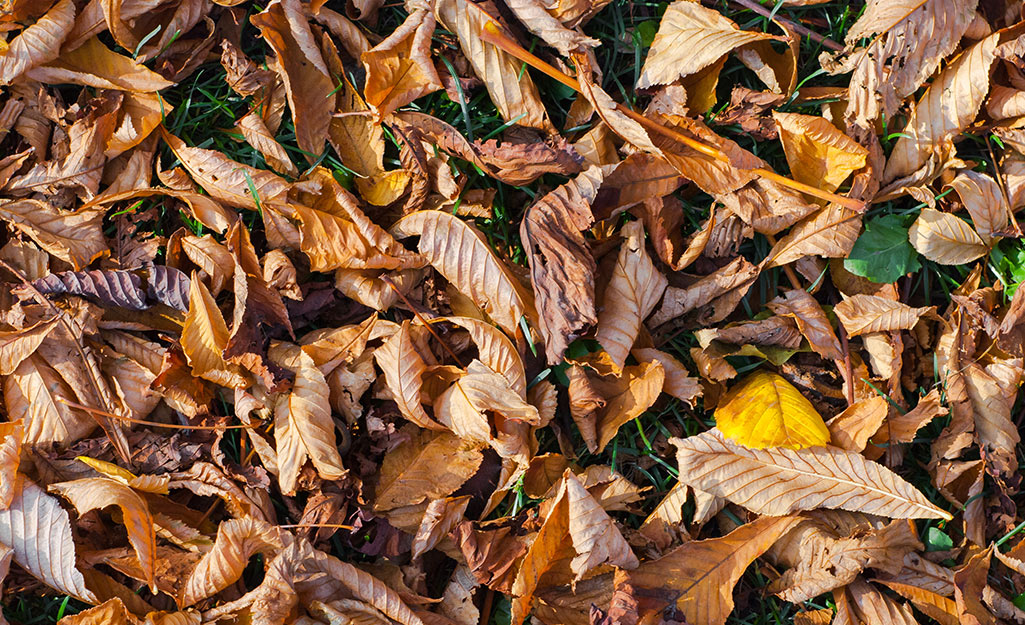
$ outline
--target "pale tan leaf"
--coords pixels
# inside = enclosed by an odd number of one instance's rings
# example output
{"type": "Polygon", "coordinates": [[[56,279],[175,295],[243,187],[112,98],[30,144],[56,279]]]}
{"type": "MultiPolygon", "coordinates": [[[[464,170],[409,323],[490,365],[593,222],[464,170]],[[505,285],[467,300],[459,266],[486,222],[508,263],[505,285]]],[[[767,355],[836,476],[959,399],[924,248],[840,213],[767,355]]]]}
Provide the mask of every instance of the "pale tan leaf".
{"type": "Polygon", "coordinates": [[[59,318],[55,317],[46,321],[42,321],[22,330],[6,331],[0,331],[0,375],[6,376],[12,374],[24,359],[31,355],[39,345],[59,323],[59,318]]]}
{"type": "Polygon", "coordinates": [[[773,117],[779,130],[779,135],[791,173],[795,180],[833,192],[846,180],[849,175],[865,166],[868,155],[867,149],[837,129],[831,122],[821,117],[773,111],[773,117]]]}
{"type": "Polygon", "coordinates": [[[899,625],[918,625],[910,609],[906,604],[899,604],[863,580],[859,579],[844,588],[834,591],[833,596],[836,603],[837,613],[833,625],[868,625],[872,624],[899,625]]]}
{"type": "MultiPolygon", "coordinates": [[[[883,174],[883,180],[896,182],[925,168],[929,174],[920,182],[927,182],[939,174],[944,163],[953,150],[952,138],[974,120],[989,89],[989,69],[995,57],[995,51],[1000,35],[995,33],[962,52],[931,84],[917,104],[888,159],[883,174]]],[[[940,6],[945,4],[934,0],[932,4],[940,6]]],[[[888,189],[883,189],[880,193],[885,195],[888,189]]]]}
{"type": "Polygon", "coordinates": [[[858,294],[845,299],[834,307],[834,311],[848,333],[851,337],[874,332],[886,332],[912,329],[923,315],[932,314],[935,307],[915,308],[894,300],[879,296],[858,294]]]}
{"type": "Polygon", "coordinates": [[[521,316],[534,317],[532,301],[528,304],[514,275],[495,254],[480,231],[470,224],[446,212],[425,209],[405,216],[392,226],[391,233],[398,238],[420,235],[419,250],[438,271],[461,292],[465,294],[504,330],[513,336],[517,332],[521,316]]]}
{"type": "Polygon", "coordinates": [[[127,530],[129,540],[135,552],[144,577],[152,590],[156,591],[155,572],[156,545],[153,520],[146,502],[129,487],[116,481],[105,478],[87,478],[50,485],[49,490],[58,494],[70,501],[81,515],[92,510],[114,505],[121,509],[124,526],[127,530]]]}
{"type": "Polygon", "coordinates": [[[759,514],[780,515],[802,510],[833,508],[861,511],[893,518],[950,518],[949,514],[933,505],[917,490],[888,469],[857,454],[830,447],[816,447],[800,450],[782,448],[755,450],[744,448],[725,439],[718,430],[713,430],[685,439],[671,439],[677,447],[681,481],[745,507],[759,514]]]}
{"type": "Polygon", "coordinates": [[[247,142],[263,156],[269,166],[279,173],[298,178],[298,170],[291,161],[287,151],[274,137],[267,127],[263,119],[257,112],[253,111],[245,115],[236,122],[236,127],[241,133],[247,142]]]}
{"type": "Polygon", "coordinates": [[[26,28],[7,44],[0,53],[0,84],[9,85],[31,68],[53,60],[59,56],[61,44],[69,34],[74,23],[76,12],[75,4],[70,0],[59,0],[35,23],[26,28]]]}
{"type": "Polygon", "coordinates": [[[281,200],[289,187],[288,182],[270,171],[258,169],[233,161],[219,151],[190,147],[173,135],[164,131],[163,136],[165,141],[197,184],[215,199],[229,206],[257,210],[259,205],[281,200]]]}
{"type": "Polygon", "coordinates": [[[466,510],[470,502],[470,495],[452,498],[438,499],[429,503],[414,537],[411,549],[411,557],[415,559],[433,548],[454,529],[456,525],[463,521],[466,510]]]}
{"type": "Polygon", "coordinates": [[[421,427],[432,429],[443,429],[440,425],[426,413],[421,404],[421,390],[427,365],[418,351],[414,343],[409,322],[405,320],[400,329],[374,351],[374,357],[384,375],[386,383],[396,404],[404,417],[421,427]]]}
{"type": "Polygon", "coordinates": [[[930,208],[925,208],[909,230],[909,238],[913,247],[925,257],[940,264],[949,265],[962,265],[986,255],[989,250],[984,240],[964,221],[953,215],[930,208]]]}
{"type": "Polygon", "coordinates": [[[507,5],[528,30],[558,51],[564,56],[569,57],[572,53],[599,45],[598,41],[568,28],[548,11],[546,5],[538,0],[510,0],[507,5]]]}
{"type": "Polygon", "coordinates": [[[119,113],[120,122],[107,142],[105,156],[112,158],[142,143],[163,121],[174,110],[173,106],[154,93],[129,93],[125,94],[119,113]]]}
{"type": "Polygon", "coordinates": [[[209,278],[210,293],[214,296],[220,293],[232,278],[234,264],[231,254],[225,246],[210,235],[199,237],[192,235],[185,235],[180,240],[182,250],[191,262],[201,269],[200,278],[209,278]]]}
{"type": "Polygon", "coordinates": [[[895,520],[881,528],[856,531],[847,537],[838,537],[825,527],[812,523],[800,538],[796,564],[770,585],[770,591],[789,602],[798,603],[810,600],[817,596],[853,582],[864,569],[872,568],[893,572],[901,570],[905,555],[922,548],[909,521],[895,520]]]}
{"type": "Polygon", "coordinates": [[[668,283],[667,279],[655,267],[644,248],[645,242],[642,223],[634,220],[623,227],[624,241],[611,277],[605,289],[603,303],[598,316],[598,326],[595,338],[604,349],[613,372],[620,373],[639,333],[645,318],[649,316],[660,299],[668,283]]]}
{"type": "Polygon", "coordinates": [[[226,588],[240,578],[252,555],[259,553],[271,558],[283,549],[284,545],[277,529],[261,521],[248,517],[237,519],[224,520],[218,527],[216,540],[213,546],[202,558],[183,581],[177,600],[179,607],[187,607],[226,588]]]}
{"type": "Polygon", "coordinates": [[[771,40],[776,38],[764,33],[741,30],[735,23],[716,11],[691,0],[676,0],[666,10],[639,77],[637,87],[642,88],[674,82],[679,78],[693,74],[717,61],[735,48],[757,41],[771,40]]]}
{"type": "Polygon", "coordinates": [[[262,37],[276,54],[276,61],[274,65],[284,84],[294,123],[296,140],[309,162],[316,162],[323,150],[334,107],[333,84],[319,47],[313,37],[303,6],[299,0],[282,0],[271,4],[262,12],[249,17],[250,23],[260,29],[262,37]]]}
{"type": "Polygon", "coordinates": [[[32,68],[26,74],[30,79],[49,84],[75,84],[93,87],[100,89],[112,89],[143,93],[160,91],[175,84],[130,58],[109,49],[94,36],[76,49],[64,52],[52,62],[32,68]]]}
{"type": "Polygon", "coordinates": [[[621,568],[630,569],[638,567],[638,560],[612,520],[584,487],[576,476],[570,469],[564,473],[564,479],[562,489],[568,505],[568,528],[569,536],[576,554],[570,565],[578,581],[594,567],[607,562],[621,568]]]}
{"type": "Polygon", "coordinates": [[[237,365],[226,363],[223,353],[229,339],[229,333],[222,314],[212,296],[203,283],[195,275],[191,281],[189,309],[183,326],[180,342],[194,375],[223,386],[238,388],[248,386],[248,382],[237,365]]]}
{"type": "Polygon", "coordinates": [[[841,345],[824,311],[817,301],[806,291],[802,289],[792,289],[766,304],[776,315],[791,317],[795,320],[802,335],[808,340],[809,344],[814,351],[824,358],[836,360],[843,358],[841,345]]]}
{"type": "Polygon", "coordinates": [[[805,256],[820,256],[828,258],[845,258],[850,252],[861,231],[861,214],[833,202],[794,226],[790,232],[779,240],[769,253],[768,267],[782,266],[798,260],[805,256]]]}
{"type": "Polygon", "coordinates": [[[688,488],[685,484],[677,482],[670,490],[643,522],[638,531],[659,549],[664,549],[670,545],[682,531],[685,535],[686,530],[682,529],[684,520],[683,507],[687,500],[688,488]]]}
{"type": "Polygon", "coordinates": [[[378,610],[390,619],[402,625],[424,625],[423,621],[411,610],[400,595],[379,579],[349,563],[340,560],[322,551],[307,547],[310,553],[307,557],[310,561],[309,567],[313,570],[321,570],[331,578],[340,581],[353,596],[378,610]]]}
{"type": "Polygon", "coordinates": [[[279,484],[283,493],[290,495],[294,493],[300,470],[308,457],[311,461],[323,480],[336,480],[347,474],[336,444],[335,428],[329,400],[330,390],[324,374],[316,367],[312,358],[297,346],[289,344],[279,344],[271,347],[269,357],[274,363],[292,371],[295,377],[291,391],[277,397],[274,403],[274,431],[279,473],[279,484]]]}
{"type": "Polygon", "coordinates": [[[906,443],[911,442],[919,430],[935,418],[947,414],[949,410],[941,405],[939,389],[932,389],[927,395],[921,398],[915,408],[902,415],[893,415],[887,421],[885,431],[891,441],[906,443]]]}
{"type": "Polygon", "coordinates": [[[37,579],[60,592],[88,602],[97,602],[96,595],[86,587],[85,580],[75,564],[75,550],[69,517],[56,498],[52,497],[27,478],[22,478],[10,507],[0,512],[0,543],[10,546],[14,552],[13,560],[37,579]]]}
{"type": "Polygon", "coordinates": [[[497,417],[516,420],[538,426],[540,418],[535,407],[527,403],[524,398],[511,388],[507,380],[479,361],[474,359],[467,368],[465,373],[433,402],[438,421],[450,429],[462,439],[483,445],[491,442],[492,427],[487,413],[493,413],[497,417]]]}
{"type": "Polygon", "coordinates": [[[82,270],[94,260],[110,252],[102,230],[103,212],[92,209],[82,209],[72,212],[61,211],[42,201],[34,199],[21,199],[0,203],[0,218],[29,237],[47,252],[69,263],[77,270],[82,270]]]}
{"type": "Polygon", "coordinates": [[[380,479],[376,487],[374,505],[376,510],[389,510],[402,506],[420,503],[428,499],[436,499],[448,496],[454,492],[478,470],[483,458],[478,446],[467,444],[449,432],[433,433],[410,425],[403,429],[411,437],[386,455],[380,469],[380,479]]]}
{"type": "Polygon", "coordinates": [[[478,359],[494,371],[502,375],[507,381],[511,389],[526,398],[527,387],[523,361],[511,340],[503,333],[493,326],[477,319],[466,317],[448,316],[441,319],[465,329],[476,346],[478,351],[478,359]]]}
{"type": "Polygon", "coordinates": [[[373,122],[369,107],[346,77],[342,77],[343,86],[337,97],[338,112],[343,115],[332,117],[328,133],[328,138],[344,165],[361,176],[370,177],[384,170],[383,160],[385,145],[382,126],[373,122]]]}
{"type": "Polygon", "coordinates": [[[884,585],[903,597],[911,601],[922,613],[935,620],[942,625],[960,625],[955,601],[931,590],[913,585],[887,580],[875,580],[884,585]]]}
{"type": "Polygon", "coordinates": [[[457,36],[461,50],[472,66],[475,74],[483,81],[494,104],[505,121],[543,130],[552,129],[538,91],[529,73],[520,74],[521,62],[491,44],[484,42],[481,38],[484,25],[497,19],[488,14],[482,5],[468,0],[439,0],[435,5],[435,15],[442,25],[457,36]]]}
{"type": "Polygon", "coordinates": [[[1012,412],[1022,377],[1022,359],[998,359],[984,367],[976,363],[970,363],[963,369],[965,385],[973,408],[976,435],[987,462],[987,470],[993,474],[1009,477],[1017,472],[1016,449],[1021,440],[1019,431],[1012,418],[1012,412]]]}
{"type": "Polygon", "coordinates": [[[4,378],[4,400],[8,415],[19,415],[25,427],[25,444],[40,444],[53,442],[69,444],[87,435],[97,427],[97,423],[89,414],[70,407],[66,402],[78,402],[78,397],[63,378],[39,355],[33,354],[22,361],[12,374],[4,378]]]}
{"type": "MultiPolygon", "coordinates": [[[[18,490],[18,472],[24,437],[24,430],[21,419],[15,421],[0,423],[0,510],[9,508],[18,490]]],[[[2,563],[6,556],[0,554],[0,571],[4,570],[2,563]]],[[[4,577],[0,575],[0,583],[4,577]]]]}
{"type": "Polygon", "coordinates": [[[309,257],[313,271],[327,272],[337,269],[409,269],[423,266],[423,260],[415,254],[409,252],[396,242],[385,231],[373,232],[382,240],[375,241],[366,237],[359,221],[350,220],[344,216],[299,205],[292,205],[300,224],[301,249],[309,257]],[[376,247],[378,242],[387,243],[385,248],[376,247]]]}
{"type": "Polygon", "coordinates": [[[849,115],[861,126],[867,127],[882,114],[890,120],[907,96],[914,94],[954,50],[972,21],[977,0],[873,0],[846,34],[847,48],[840,54],[848,57],[843,59],[824,59],[823,66],[832,73],[841,73],[855,69],[851,78],[849,115]],[[854,50],[854,45],[867,38],[871,38],[867,47],[854,50]]]}
{"type": "Polygon", "coordinates": [[[733,589],[747,567],[780,537],[801,521],[796,517],[762,517],[732,531],[724,537],[688,542],[658,559],[647,561],[638,568],[623,574],[623,581],[636,588],[672,592],[676,597],[676,607],[685,615],[687,622],[708,625],[723,625],[734,607],[733,589]]]}
{"type": "Polygon", "coordinates": [[[984,243],[989,245],[1008,224],[1009,208],[998,183],[989,175],[971,170],[966,170],[959,173],[949,184],[958,194],[971,217],[976,231],[984,243]]]}

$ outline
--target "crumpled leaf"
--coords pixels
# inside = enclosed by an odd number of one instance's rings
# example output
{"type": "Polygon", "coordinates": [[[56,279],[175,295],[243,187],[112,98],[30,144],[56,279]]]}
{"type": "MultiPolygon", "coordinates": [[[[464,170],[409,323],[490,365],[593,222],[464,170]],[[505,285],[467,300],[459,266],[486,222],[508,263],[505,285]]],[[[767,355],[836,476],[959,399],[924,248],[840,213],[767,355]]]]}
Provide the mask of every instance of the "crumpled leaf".
{"type": "Polygon", "coordinates": [[[382,119],[395,110],[424,95],[443,88],[430,54],[430,41],[435,25],[435,17],[427,8],[417,8],[384,40],[362,55],[361,59],[367,71],[367,82],[364,91],[367,103],[375,112],[378,119],[382,119]]]}
{"type": "Polygon", "coordinates": [[[891,471],[856,454],[829,447],[816,447],[800,450],[782,448],[751,450],[727,441],[717,429],[702,434],[670,441],[676,446],[681,480],[695,487],[726,499],[760,514],[778,515],[824,507],[854,510],[895,518],[950,518],[949,514],[933,505],[918,491],[891,471]]]}
{"type": "Polygon", "coordinates": [[[416,504],[428,499],[438,499],[452,494],[471,476],[476,472],[483,459],[478,446],[465,443],[449,432],[435,433],[410,426],[404,430],[410,433],[410,438],[402,443],[386,456],[381,466],[380,477],[375,494],[375,509],[388,510],[402,506],[416,504]]]}
{"type": "Polygon", "coordinates": [[[276,398],[274,405],[274,431],[279,473],[278,478],[282,493],[294,494],[299,472],[308,457],[322,479],[335,481],[345,475],[346,471],[337,448],[335,431],[329,400],[330,391],[325,376],[315,365],[311,357],[294,345],[279,344],[271,349],[270,360],[294,373],[295,377],[292,389],[276,398]]]}
{"type": "Polygon", "coordinates": [[[136,554],[145,579],[152,590],[156,591],[155,571],[156,561],[156,549],[154,523],[146,502],[128,486],[107,478],[87,478],[49,485],[49,490],[60,495],[72,503],[80,515],[93,510],[115,505],[121,509],[124,526],[127,530],[129,540],[136,554]]]}
{"type": "Polygon", "coordinates": [[[223,354],[230,336],[223,316],[211,294],[202,281],[192,278],[190,290],[189,311],[185,319],[180,340],[182,348],[195,375],[220,385],[235,388],[243,388],[248,385],[238,366],[227,362],[223,354]]]}
{"type": "Polygon", "coordinates": [[[599,312],[596,339],[605,350],[600,359],[601,364],[610,366],[614,373],[620,373],[645,319],[651,314],[666,288],[668,281],[655,267],[644,248],[643,228],[640,222],[631,222],[623,228],[624,241],[611,277],[605,291],[602,306],[599,312]]]}
{"type": "Polygon", "coordinates": [[[821,417],[809,401],[783,377],[769,372],[759,371],[749,376],[732,388],[720,401],[715,411],[716,426],[725,437],[746,447],[757,449],[780,447],[799,449],[826,445],[829,441],[829,431],[821,417]]]}
{"type": "Polygon", "coordinates": [[[109,247],[103,236],[102,226],[103,212],[91,209],[83,209],[73,212],[63,212],[42,201],[33,199],[22,199],[0,203],[0,218],[24,233],[46,251],[69,263],[77,270],[83,269],[96,259],[109,253],[109,247]]]}
{"type": "Polygon", "coordinates": [[[553,47],[561,54],[568,57],[574,52],[599,45],[598,41],[568,28],[558,19],[549,13],[546,6],[537,0],[510,0],[506,4],[527,29],[553,47]]]}
{"type": "Polygon", "coordinates": [[[520,227],[520,236],[526,249],[531,270],[531,280],[537,302],[541,330],[549,363],[554,364],[560,362],[570,343],[593,327],[598,322],[594,299],[595,261],[582,234],[594,223],[589,204],[595,198],[590,192],[593,187],[582,182],[597,173],[592,169],[580,175],[580,179],[566,184],[548,194],[527,210],[520,227]]]}
{"type": "Polygon", "coordinates": [[[59,56],[61,44],[71,31],[76,13],[76,8],[72,0],[58,0],[36,23],[29,26],[20,33],[0,51],[0,84],[9,85],[31,68],[51,61],[59,56]]]}
{"type": "Polygon", "coordinates": [[[502,328],[508,333],[515,334],[523,315],[533,316],[532,303],[526,302],[516,278],[490,248],[485,238],[476,227],[450,214],[441,211],[425,210],[408,215],[392,225],[391,233],[398,238],[420,236],[418,247],[421,254],[462,293],[466,295],[502,328]]]}
{"type": "Polygon", "coordinates": [[[251,557],[256,553],[260,553],[267,557],[272,557],[282,550],[284,545],[276,529],[265,523],[249,517],[224,521],[218,527],[216,540],[210,551],[206,552],[182,584],[180,594],[176,597],[179,607],[187,607],[226,588],[240,578],[251,557]]]}

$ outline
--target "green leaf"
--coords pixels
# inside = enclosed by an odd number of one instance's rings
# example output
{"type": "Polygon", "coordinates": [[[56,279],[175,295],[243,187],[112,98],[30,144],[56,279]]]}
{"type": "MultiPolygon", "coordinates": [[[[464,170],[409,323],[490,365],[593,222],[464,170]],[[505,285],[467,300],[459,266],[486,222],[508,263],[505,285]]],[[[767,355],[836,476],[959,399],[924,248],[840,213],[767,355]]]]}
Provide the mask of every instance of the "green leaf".
{"type": "Polygon", "coordinates": [[[851,273],[879,283],[890,283],[907,274],[920,269],[917,251],[911,246],[908,236],[908,227],[904,225],[902,216],[890,214],[880,217],[867,222],[864,231],[857,240],[849,256],[844,262],[844,268],[851,273]]]}
{"type": "Polygon", "coordinates": [[[929,527],[925,533],[924,539],[926,550],[930,552],[935,551],[946,551],[952,549],[954,545],[952,538],[937,527],[929,527]]]}

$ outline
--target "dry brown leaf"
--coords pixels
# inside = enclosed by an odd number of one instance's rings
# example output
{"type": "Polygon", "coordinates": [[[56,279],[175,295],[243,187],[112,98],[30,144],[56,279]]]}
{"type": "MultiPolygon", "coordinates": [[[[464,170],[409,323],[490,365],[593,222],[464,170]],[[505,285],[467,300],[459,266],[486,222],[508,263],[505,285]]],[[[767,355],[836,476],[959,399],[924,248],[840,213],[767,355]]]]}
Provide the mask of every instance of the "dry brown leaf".
{"type": "Polygon", "coordinates": [[[864,569],[873,568],[895,573],[901,569],[905,555],[922,547],[909,521],[895,520],[880,528],[856,532],[847,537],[837,536],[830,530],[816,524],[807,524],[798,544],[798,554],[789,556],[797,563],[771,585],[771,590],[786,601],[797,603],[810,600],[817,596],[853,582],[864,569]]]}
{"type": "Polygon", "coordinates": [[[297,143],[310,163],[315,163],[323,151],[335,99],[331,97],[335,86],[304,14],[304,8],[299,0],[279,0],[271,3],[263,12],[250,16],[250,23],[260,29],[263,38],[274,51],[276,55],[274,66],[283,81],[293,118],[297,143]]]}
{"type": "Polygon", "coordinates": [[[283,343],[271,347],[269,355],[274,363],[291,371],[295,376],[292,389],[276,398],[274,402],[274,432],[279,472],[278,479],[282,492],[290,495],[294,493],[298,475],[308,457],[323,480],[338,480],[346,474],[336,443],[335,426],[331,417],[330,392],[325,376],[316,366],[312,358],[297,346],[283,343]]]}
{"type": "Polygon", "coordinates": [[[615,374],[622,373],[625,362],[645,320],[654,309],[666,288],[668,281],[657,269],[647,254],[642,223],[635,221],[624,226],[622,232],[624,239],[617,261],[604,293],[603,302],[598,314],[598,325],[595,338],[602,346],[604,353],[598,360],[603,366],[609,366],[615,374]]]}
{"type": "Polygon", "coordinates": [[[976,231],[986,245],[991,245],[995,237],[999,237],[1008,224],[1009,208],[1004,194],[996,180],[986,174],[970,170],[966,170],[959,173],[949,184],[958,194],[971,217],[976,231]]]}
{"type": "Polygon", "coordinates": [[[8,376],[14,372],[23,360],[35,352],[39,345],[59,323],[59,318],[55,317],[46,321],[42,321],[22,330],[0,331],[0,375],[8,376]]]}
{"type": "Polygon", "coordinates": [[[887,417],[889,410],[887,398],[878,395],[857,402],[852,405],[826,423],[830,431],[832,443],[839,447],[852,452],[863,452],[869,440],[880,428],[887,417]]]}
{"type": "Polygon", "coordinates": [[[942,625],[960,625],[955,601],[931,590],[917,586],[888,580],[876,580],[901,596],[911,601],[922,613],[935,620],[942,625]]]}
{"type": "Polygon", "coordinates": [[[916,621],[909,607],[905,604],[899,604],[869,584],[859,579],[843,589],[835,590],[833,595],[837,608],[837,613],[833,621],[834,625],[867,625],[877,623],[889,625],[916,625],[916,621]]]}
{"type": "Polygon", "coordinates": [[[771,40],[776,38],[764,33],[741,30],[735,23],[716,11],[689,0],[678,0],[670,5],[660,23],[659,29],[652,44],[637,84],[638,88],[671,83],[682,77],[694,74],[717,61],[732,50],[757,41],[771,40]]]}
{"type": "Polygon", "coordinates": [[[833,192],[853,173],[865,166],[868,155],[868,150],[840,131],[826,118],[774,111],[773,115],[791,172],[795,180],[833,192]]]}
{"type": "Polygon", "coordinates": [[[64,52],[52,62],[29,69],[26,74],[28,78],[47,84],[75,84],[104,89],[112,89],[143,93],[160,91],[175,84],[132,59],[109,49],[94,36],[77,48],[64,52]]]}
{"type": "Polygon", "coordinates": [[[940,264],[951,265],[962,265],[986,255],[989,250],[984,240],[964,221],[950,214],[926,207],[909,229],[909,238],[913,247],[925,257],[940,264]]]}
{"type": "Polygon", "coordinates": [[[517,280],[501,259],[496,256],[479,230],[472,225],[444,211],[425,210],[408,215],[392,225],[391,233],[398,238],[420,236],[418,250],[438,271],[462,293],[466,295],[505,331],[513,336],[517,333],[521,317],[533,317],[532,302],[528,303],[517,280]]]}
{"type": "Polygon", "coordinates": [[[12,40],[3,46],[0,56],[0,84],[9,85],[30,69],[53,60],[59,56],[61,45],[70,32],[74,23],[76,12],[75,4],[70,0],[59,0],[35,23],[27,27],[12,40]]]}
{"type": "Polygon", "coordinates": [[[689,622],[713,625],[723,625],[734,607],[732,591],[747,567],[780,537],[801,521],[796,517],[764,517],[737,528],[724,537],[688,542],[658,559],[647,561],[633,571],[617,573],[617,586],[628,584],[634,588],[675,604],[689,622]]]}
{"type": "Polygon", "coordinates": [[[63,212],[42,201],[33,199],[21,199],[0,203],[0,218],[32,239],[44,250],[69,263],[77,270],[83,269],[95,260],[109,253],[109,247],[103,236],[102,226],[103,212],[91,209],[80,209],[74,212],[63,212]]]}
{"type": "Polygon", "coordinates": [[[121,508],[123,523],[127,530],[129,540],[135,552],[144,577],[152,590],[156,591],[155,571],[156,563],[156,549],[154,523],[146,502],[129,487],[116,481],[105,478],[87,478],[78,480],[50,485],[49,490],[60,495],[72,503],[80,515],[93,510],[115,505],[121,508]]]}
{"type": "Polygon", "coordinates": [[[364,91],[367,103],[374,111],[379,121],[397,109],[424,95],[443,88],[430,54],[430,43],[435,27],[435,17],[428,8],[417,8],[386,38],[369,51],[363,53],[361,59],[367,73],[366,84],[364,91]]]}
{"type": "Polygon", "coordinates": [[[194,375],[224,386],[235,388],[244,388],[249,384],[237,365],[226,363],[223,353],[230,336],[222,314],[206,286],[194,275],[190,288],[189,311],[184,323],[180,342],[194,375]]]}
{"type": "Polygon", "coordinates": [[[807,256],[821,256],[827,258],[843,258],[849,254],[861,231],[861,215],[838,204],[831,203],[794,226],[790,232],[779,240],[769,253],[767,266],[772,267],[785,265],[807,256]]]}
{"type": "Polygon", "coordinates": [[[631,351],[632,355],[640,362],[651,361],[657,361],[662,365],[665,375],[663,391],[668,394],[693,407],[696,398],[702,395],[702,391],[698,379],[690,376],[688,370],[674,357],[662,351],[652,348],[636,348],[631,351]]]}
{"type": "Polygon", "coordinates": [[[373,353],[379,368],[383,371],[386,383],[396,404],[404,417],[419,426],[431,429],[443,429],[441,425],[428,415],[421,405],[421,390],[427,365],[417,349],[409,322],[405,321],[397,332],[390,337],[373,353]]]}
{"type": "Polygon", "coordinates": [[[823,508],[848,509],[897,518],[950,518],[949,514],[933,505],[917,490],[888,469],[853,453],[830,447],[816,447],[800,450],[782,448],[755,450],[744,448],[726,439],[715,429],[703,434],[670,441],[677,446],[681,481],[761,514],[783,515],[796,511],[823,508]]]}
{"type": "Polygon", "coordinates": [[[550,365],[560,362],[569,344],[590,330],[598,321],[594,299],[596,264],[582,232],[590,228],[594,220],[590,207],[597,185],[586,178],[599,175],[595,169],[589,169],[576,180],[561,186],[545,196],[527,210],[520,227],[520,237],[526,250],[539,314],[540,329],[545,340],[546,354],[550,365]]]}
{"type": "Polygon", "coordinates": [[[4,400],[8,415],[20,415],[25,429],[25,444],[36,444],[54,442],[69,444],[87,435],[96,428],[97,423],[89,414],[71,407],[67,402],[78,403],[78,397],[65,380],[39,355],[33,354],[23,360],[11,375],[4,378],[4,400]]]}
{"type": "Polygon", "coordinates": [[[687,288],[668,286],[662,304],[649,320],[649,327],[655,328],[697,309],[696,322],[704,324],[721,321],[729,315],[754,283],[759,273],[759,268],[742,257],[738,257],[714,272],[697,280],[687,288]]]}
{"type": "Polygon", "coordinates": [[[212,548],[206,552],[182,583],[179,595],[176,599],[180,607],[187,607],[226,588],[240,578],[251,557],[259,552],[270,559],[285,547],[277,529],[261,521],[249,517],[226,520],[218,526],[216,540],[212,548]]]}
{"type": "Polygon", "coordinates": [[[842,347],[825,313],[820,305],[808,292],[802,289],[792,289],[768,303],[768,308],[777,315],[790,317],[795,320],[800,331],[814,351],[824,358],[837,360],[842,358],[842,347]]]}
{"type": "Polygon", "coordinates": [[[625,367],[618,378],[594,380],[593,384],[600,394],[606,398],[606,405],[598,412],[596,425],[598,441],[597,451],[602,450],[614,438],[622,426],[640,415],[652,405],[661,393],[666,379],[665,370],[658,360],[625,367]]]}
{"type": "MultiPolygon", "coordinates": [[[[974,120],[989,89],[989,70],[1000,34],[994,33],[964,51],[935,78],[917,104],[906,126],[887,160],[882,179],[889,184],[879,194],[884,197],[903,188],[924,185],[939,175],[954,152],[952,138],[974,120]]],[[[941,6],[945,4],[933,0],[932,5],[941,6]]]]}
{"type": "Polygon", "coordinates": [[[386,455],[380,470],[380,479],[376,487],[374,505],[376,510],[390,510],[398,507],[449,496],[477,471],[483,459],[478,446],[467,444],[449,432],[432,433],[409,425],[403,430],[411,437],[386,455]]]}
{"type": "Polygon", "coordinates": [[[943,0],[876,0],[868,3],[866,10],[846,34],[847,47],[841,54],[847,58],[824,58],[823,65],[831,74],[854,70],[850,85],[850,102],[848,116],[865,128],[883,114],[888,120],[896,113],[901,101],[917,91],[956,47],[970,24],[977,4],[976,0],[950,2],[943,0]],[[870,40],[867,47],[855,49],[855,45],[866,38],[870,40]]]}
{"type": "Polygon", "coordinates": [[[75,562],[76,556],[69,517],[56,498],[48,494],[27,478],[22,478],[9,508],[0,511],[0,544],[7,545],[14,551],[13,560],[38,580],[60,592],[87,602],[99,602],[94,593],[86,587],[85,581],[75,562]]]}
{"type": "Polygon", "coordinates": [[[505,121],[546,131],[552,129],[538,91],[529,73],[520,74],[521,62],[491,44],[484,42],[481,38],[484,25],[492,21],[500,21],[491,16],[499,14],[490,3],[480,4],[466,0],[438,0],[434,6],[435,15],[440,23],[458,37],[460,48],[472,66],[475,74],[483,81],[492,100],[505,121]]]}
{"type": "Polygon", "coordinates": [[[900,302],[879,296],[858,294],[845,299],[834,307],[834,311],[846,330],[848,335],[853,337],[868,333],[910,330],[915,327],[921,317],[934,312],[934,307],[914,308],[900,302]]]}

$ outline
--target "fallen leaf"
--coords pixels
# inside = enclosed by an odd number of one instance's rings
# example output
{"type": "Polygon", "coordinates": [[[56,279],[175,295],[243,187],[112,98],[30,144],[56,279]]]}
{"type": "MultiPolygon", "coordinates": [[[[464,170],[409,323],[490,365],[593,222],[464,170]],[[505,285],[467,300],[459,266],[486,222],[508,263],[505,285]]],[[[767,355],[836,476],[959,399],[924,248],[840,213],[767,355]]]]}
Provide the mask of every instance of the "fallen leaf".
{"type": "Polygon", "coordinates": [[[834,307],[834,311],[850,337],[868,333],[907,330],[913,329],[922,316],[933,313],[933,307],[914,308],[890,299],[874,295],[857,294],[845,299],[834,307]]]}
{"type": "Polygon", "coordinates": [[[968,224],[953,215],[929,208],[925,208],[911,227],[908,234],[911,244],[917,251],[930,260],[944,265],[961,265],[986,255],[988,251],[986,243],[968,224]]]}
{"type": "Polygon", "coordinates": [[[715,411],[716,426],[725,437],[746,447],[757,449],[784,447],[791,449],[824,446],[829,442],[830,434],[822,418],[808,400],[784,378],[775,374],[762,371],[754,373],[732,388],[720,401],[715,411]]]}
{"type": "Polygon", "coordinates": [[[694,487],[725,498],[760,514],[782,514],[823,507],[855,510],[895,518],[949,518],[948,514],[927,501],[923,495],[891,471],[856,454],[829,447],[815,447],[799,450],[781,448],[753,450],[729,442],[716,430],[684,439],[671,439],[678,449],[678,460],[682,479],[694,487]]]}

